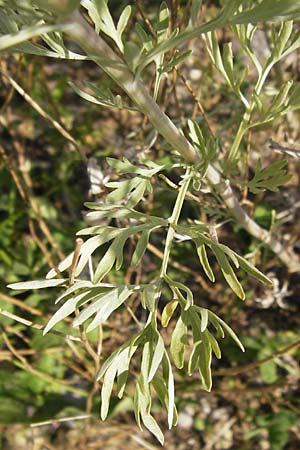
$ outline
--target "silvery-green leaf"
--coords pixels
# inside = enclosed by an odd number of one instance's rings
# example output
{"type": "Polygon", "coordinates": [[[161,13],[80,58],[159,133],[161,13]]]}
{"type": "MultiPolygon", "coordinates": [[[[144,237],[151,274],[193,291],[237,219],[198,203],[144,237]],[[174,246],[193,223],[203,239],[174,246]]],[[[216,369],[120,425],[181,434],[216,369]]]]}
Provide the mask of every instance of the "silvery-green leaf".
{"type": "Polygon", "coordinates": [[[152,361],[153,353],[153,348],[152,335],[150,335],[149,338],[144,344],[142,355],[141,368],[141,375],[146,384],[149,376],[150,366],[152,361]]]}
{"type": "MultiPolygon", "coordinates": [[[[106,233],[102,226],[102,236],[95,236],[89,239],[83,243],[79,250],[79,256],[83,255],[83,258],[87,261],[89,257],[98,247],[102,245],[109,240],[112,239],[113,233],[109,233],[109,229],[106,233]]],[[[66,270],[71,267],[73,260],[74,256],[74,251],[63,260],[59,263],[57,269],[52,269],[47,273],[46,278],[49,279],[53,278],[57,275],[57,271],[62,272],[66,270]]],[[[80,261],[79,259],[80,267],[81,265],[80,261]]]]}
{"type": "Polygon", "coordinates": [[[300,47],[300,34],[299,30],[295,32],[294,31],[291,37],[290,43],[287,45],[281,56],[281,58],[288,56],[288,55],[296,50],[300,47]]]}
{"type": "Polygon", "coordinates": [[[184,359],[185,347],[187,343],[187,328],[185,324],[180,317],[179,317],[172,335],[170,346],[170,352],[172,356],[175,366],[180,369],[184,366],[184,359]]]}
{"type": "Polygon", "coordinates": [[[62,30],[63,29],[67,29],[67,26],[57,25],[36,24],[23,29],[19,31],[15,34],[7,34],[0,37],[0,52],[11,47],[19,44],[33,37],[37,36],[41,34],[50,32],[58,29],[62,30]]]}
{"type": "Polygon", "coordinates": [[[278,111],[280,113],[282,108],[286,107],[286,103],[288,100],[288,95],[291,88],[293,84],[293,81],[288,81],[284,83],[283,83],[278,92],[272,101],[272,102],[269,108],[269,111],[274,113],[275,115],[278,111]]]}
{"type": "Polygon", "coordinates": [[[161,445],[164,445],[164,437],[162,432],[154,418],[149,414],[143,414],[141,410],[141,415],[143,423],[148,430],[154,435],[161,445]]]}
{"type": "Polygon", "coordinates": [[[192,0],[192,4],[191,6],[189,22],[188,27],[191,28],[195,27],[197,25],[197,21],[198,17],[202,4],[202,0],[192,0]]]}
{"type": "Polygon", "coordinates": [[[236,256],[236,253],[228,247],[222,244],[218,244],[219,249],[230,257],[234,264],[237,269],[241,266],[239,264],[239,260],[236,256]]]}
{"type": "Polygon", "coordinates": [[[201,350],[200,345],[201,341],[196,341],[198,342],[194,342],[193,348],[188,362],[188,373],[190,376],[194,373],[200,353],[201,350]]]}
{"type": "Polygon", "coordinates": [[[136,68],[138,65],[142,55],[142,51],[136,43],[131,41],[127,41],[124,45],[124,57],[130,69],[134,72],[135,72],[136,68]]]}
{"type": "Polygon", "coordinates": [[[118,359],[117,380],[117,384],[118,398],[122,398],[126,384],[128,376],[129,367],[131,359],[138,347],[138,344],[134,344],[127,347],[119,354],[118,359]]]}
{"type": "Polygon", "coordinates": [[[107,293],[99,293],[99,297],[96,297],[96,300],[86,308],[82,310],[78,316],[74,319],[73,324],[74,327],[78,326],[85,322],[91,316],[96,313],[96,316],[87,328],[87,332],[91,331],[99,325],[106,321],[110,314],[122,304],[132,293],[132,289],[129,289],[125,286],[117,288],[112,289],[107,293]]]}
{"type": "Polygon", "coordinates": [[[162,338],[158,332],[157,335],[157,341],[155,344],[155,350],[154,350],[152,358],[148,375],[148,382],[151,382],[156,373],[161,362],[165,351],[164,342],[162,338]]]}
{"type": "Polygon", "coordinates": [[[104,300],[106,301],[101,302],[101,306],[97,312],[96,316],[87,328],[87,332],[91,331],[98,326],[106,321],[114,310],[115,310],[124,303],[127,298],[132,294],[132,289],[128,289],[126,286],[122,288],[118,288],[116,297],[108,298],[104,300]]]}
{"type": "Polygon", "coordinates": [[[219,360],[221,357],[221,351],[218,343],[214,336],[207,330],[206,329],[205,334],[207,339],[210,344],[215,355],[219,360]]]}
{"type": "Polygon", "coordinates": [[[224,67],[222,58],[218,42],[217,34],[215,31],[211,31],[206,34],[205,39],[207,50],[212,61],[215,66],[219,71],[222,75],[228,84],[230,84],[230,80],[226,71],[224,67]]]}
{"type": "Polygon", "coordinates": [[[106,198],[107,203],[115,204],[119,202],[126,197],[128,198],[126,207],[130,208],[134,208],[137,203],[143,198],[145,191],[152,192],[152,186],[150,182],[147,178],[137,176],[132,179],[106,183],[106,187],[117,188],[109,194],[106,198]]]}
{"type": "Polygon", "coordinates": [[[289,20],[297,20],[300,16],[300,4],[299,0],[287,0],[283,1],[279,0],[263,0],[258,4],[254,4],[254,6],[247,9],[236,15],[232,18],[231,23],[239,24],[254,23],[265,21],[279,22],[283,22],[289,20]]]}
{"type": "Polygon", "coordinates": [[[227,282],[236,295],[243,300],[245,299],[245,294],[242,287],[237,278],[223,251],[217,245],[213,244],[211,246],[214,253],[220,266],[222,272],[227,282]]]}
{"type": "Polygon", "coordinates": [[[163,65],[160,69],[160,73],[162,73],[169,72],[173,70],[175,66],[179,65],[182,62],[189,56],[190,56],[192,52],[190,49],[189,51],[183,52],[175,52],[171,59],[163,65]]]}
{"type": "MultiPolygon", "coordinates": [[[[117,356],[119,355],[123,348],[123,346],[113,352],[105,361],[102,365],[96,377],[97,381],[101,379],[109,367],[117,356]]],[[[125,345],[124,346],[125,348],[125,345]]]]}
{"type": "Polygon", "coordinates": [[[235,252],[235,256],[238,261],[240,266],[244,271],[248,273],[254,277],[258,280],[269,285],[273,285],[272,280],[265,275],[254,266],[248,261],[244,258],[236,253],[235,252]]]}
{"type": "Polygon", "coordinates": [[[223,329],[233,340],[244,353],[245,350],[243,345],[241,342],[238,337],[235,333],[221,318],[216,315],[211,311],[209,311],[209,319],[214,326],[217,321],[219,324],[223,329]]]}
{"type": "Polygon", "coordinates": [[[170,16],[167,4],[163,1],[160,6],[158,17],[158,23],[156,28],[157,34],[157,41],[160,42],[164,41],[168,36],[169,22],[170,16]]]}
{"type": "Polygon", "coordinates": [[[72,88],[76,93],[79,96],[85,100],[91,103],[92,103],[104,106],[115,106],[111,103],[106,101],[102,101],[100,100],[96,97],[88,93],[81,89],[73,83],[71,82],[69,82],[69,83],[72,88]]]}
{"type": "Polygon", "coordinates": [[[119,35],[116,29],[111,15],[107,5],[107,0],[98,0],[88,1],[84,0],[84,1],[80,3],[88,9],[89,16],[95,24],[95,28],[98,33],[101,31],[113,39],[116,43],[121,51],[123,50],[123,45],[119,35]]]}
{"type": "Polygon", "coordinates": [[[205,308],[200,307],[201,323],[201,332],[204,332],[206,330],[208,323],[208,310],[205,308]]]}
{"type": "Polygon", "coordinates": [[[148,244],[151,231],[152,230],[144,230],[141,235],[139,239],[132,257],[131,264],[133,267],[137,267],[143,257],[146,250],[148,244]]]}
{"type": "Polygon", "coordinates": [[[92,303],[87,307],[82,310],[76,317],[73,322],[73,326],[76,327],[81,325],[94,314],[98,312],[100,308],[101,308],[111,301],[114,302],[118,295],[118,288],[114,288],[112,289],[111,289],[107,292],[101,292],[94,302],[92,303]]]}
{"type": "Polygon", "coordinates": [[[142,51],[143,53],[147,53],[153,48],[153,44],[151,35],[146,32],[142,26],[138,23],[136,23],[135,26],[135,31],[138,38],[140,42],[142,51]]]}
{"type": "MultiPolygon", "coordinates": [[[[109,241],[115,236],[116,236],[114,243],[118,238],[117,235],[121,235],[122,228],[118,230],[111,230],[111,232],[104,230],[103,231],[101,235],[96,237],[100,237],[103,239],[95,240],[95,245],[98,244],[96,248],[95,249],[99,247],[105,243],[109,241]],[[99,244],[100,241],[100,246],[99,244]]],[[[84,249],[81,253],[75,272],[75,276],[77,277],[82,271],[88,262],[89,258],[90,258],[91,254],[89,249],[84,248],[84,249]]]]}
{"type": "Polygon", "coordinates": [[[91,293],[87,290],[83,290],[85,291],[73,296],[65,302],[51,318],[47,324],[43,332],[43,336],[59,322],[66,318],[68,316],[75,312],[76,309],[79,302],[80,302],[86,297],[91,293]]]}
{"type": "Polygon", "coordinates": [[[192,306],[188,311],[184,311],[181,313],[181,317],[183,321],[186,325],[187,327],[191,324],[192,328],[193,341],[196,342],[201,340],[202,333],[201,332],[201,320],[197,311],[201,312],[200,311],[200,307],[194,306],[192,306]]]}
{"type": "Polygon", "coordinates": [[[142,303],[150,312],[154,312],[157,304],[158,298],[160,294],[160,284],[159,284],[152,283],[145,286],[142,292],[142,303]]]}
{"type": "Polygon", "coordinates": [[[127,5],[123,10],[119,18],[117,26],[117,32],[119,36],[120,40],[127,25],[131,15],[132,7],[129,5],[127,5]]]}
{"type": "Polygon", "coordinates": [[[63,292],[55,301],[55,304],[59,303],[61,300],[71,295],[76,291],[83,288],[92,288],[95,286],[91,281],[85,280],[82,280],[74,282],[74,284],[70,286],[66,289],[63,292]]]}
{"type": "Polygon", "coordinates": [[[150,178],[158,172],[163,170],[169,166],[167,165],[159,165],[152,162],[151,167],[149,163],[145,164],[150,168],[144,168],[133,164],[124,157],[120,160],[113,158],[107,157],[107,161],[110,166],[117,170],[118,173],[123,174],[131,173],[145,177],[150,178]]]}
{"type": "Polygon", "coordinates": [[[176,410],[175,405],[175,399],[174,378],[171,363],[168,354],[166,350],[165,351],[165,355],[164,353],[163,361],[165,368],[163,372],[163,376],[165,377],[165,381],[167,386],[168,394],[168,421],[169,429],[171,429],[174,419],[174,411],[176,410]]]}
{"type": "Polygon", "coordinates": [[[90,227],[81,230],[76,233],[77,236],[90,235],[101,235],[101,237],[90,242],[100,242],[100,245],[102,245],[110,240],[114,238],[125,230],[127,229],[123,228],[119,228],[107,226],[99,225],[90,227]]]}
{"type": "Polygon", "coordinates": [[[142,431],[140,414],[139,401],[139,397],[140,389],[138,384],[137,383],[134,393],[133,404],[133,408],[136,422],[141,431],[142,431]]]}
{"type": "MultiPolygon", "coordinates": [[[[152,380],[152,384],[154,388],[163,407],[167,410],[168,410],[169,404],[169,398],[168,391],[166,383],[164,379],[160,374],[156,373],[153,379],[152,380]]],[[[174,403],[173,426],[177,425],[178,417],[177,412],[175,404],[174,403]]]]}
{"type": "Polygon", "coordinates": [[[293,110],[292,111],[300,108],[300,83],[294,83],[289,96],[288,103],[289,110],[293,110]]]}
{"type": "Polygon", "coordinates": [[[90,290],[91,294],[96,295],[107,292],[108,289],[111,289],[115,287],[114,285],[106,283],[101,283],[95,284],[90,281],[84,280],[80,280],[82,281],[77,281],[71,286],[67,289],[55,300],[55,304],[59,303],[62,299],[66,300],[71,297],[74,293],[75,292],[84,289],[86,290],[90,290]]]}
{"type": "Polygon", "coordinates": [[[211,311],[208,311],[209,319],[212,324],[213,325],[217,332],[219,337],[224,338],[225,336],[225,335],[224,331],[219,322],[218,317],[214,315],[211,311]]]}
{"type": "Polygon", "coordinates": [[[208,278],[214,283],[215,279],[213,272],[209,263],[206,251],[205,245],[198,239],[194,239],[194,241],[196,245],[198,257],[202,267],[208,278]]]}
{"type": "Polygon", "coordinates": [[[50,287],[56,287],[64,284],[69,281],[67,280],[69,279],[63,279],[59,278],[61,279],[56,279],[48,280],[50,279],[38,280],[28,281],[24,282],[20,282],[14,283],[7,285],[8,288],[18,290],[27,290],[38,289],[42,289],[50,287]]]}
{"type": "Polygon", "coordinates": [[[139,183],[136,187],[130,194],[128,197],[127,207],[130,208],[134,208],[142,199],[144,195],[145,191],[151,192],[152,190],[152,186],[149,180],[147,179],[140,179],[139,183]]]}
{"type": "Polygon", "coordinates": [[[107,203],[115,204],[121,200],[137,187],[140,182],[141,181],[139,177],[135,177],[130,179],[112,182],[106,183],[106,186],[110,188],[111,188],[115,189],[107,195],[106,199],[107,203]]]}
{"type": "Polygon", "coordinates": [[[105,374],[101,391],[101,419],[104,420],[106,419],[108,413],[110,400],[111,395],[115,377],[117,372],[118,366],[118,358],[117,356],[107,370],[105,374]]]}
{"type": "Polygon", "coordinates": [[[123,261],[123,250],[125,243],[128,238],[134,234],[153,226],[146,223],[139,225],[126,229],[122,229],[118,236],[114,240],[99,263],[96,269],[94,277],[94,283],[98,283],[112,268],[116,261],[116,270],[119,270],[121,268],[123,261]]]}
{"type": "Polygon", "coordinates": [[[84,55],[81,55],[77,53],[71,51],[65,46],[62,34],[59,30],[54,32],[41,35],[42,38],[53,51],[56,52],[56,57],[63,58],[61,59],[80,60],[84,60],[88,58],[84,55]]]}
{"type": "Polygon", "coordinates": [[[114,265],[116,260],[118,249],[119,242],[115,239],[106,252],[98,264],[98,265],[95,272],[93,281],[96,283],[101,281],[104,277],[104,276],[108,274],[114,265]]]}
{"type": "Polygon", "coordinates": [[[232,86],[235,82],[235,77],[233,63],[232,42],[228,42],[224,44],[222,56],[223,64],[224,69],[232,86]]]}
{"type": "Polygon", "coordinates": [[[199,345],[199,370],[202,382],[205,389],[209,392],[211,391],[212,383],[211,367],[212,349],[211,344],[207,341],[202,341],[199,345]]]}

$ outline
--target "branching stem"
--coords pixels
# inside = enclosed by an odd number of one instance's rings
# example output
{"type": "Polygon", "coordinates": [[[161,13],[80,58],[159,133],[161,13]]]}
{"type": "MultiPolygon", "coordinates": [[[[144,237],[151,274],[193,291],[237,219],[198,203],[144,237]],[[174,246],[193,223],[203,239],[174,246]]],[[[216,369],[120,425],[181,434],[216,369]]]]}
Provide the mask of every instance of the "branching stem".
{"type": "MultiPolygon", "coordinates": [[[[75,42],[123,89],[137,106],[140,112],[146,115],[159,134],[163,136],[170,145],[189,163],[194,163],[200,159],[200,154],[179,131],[171,120],[161,109],[148,92],[143,83],[135,77],[122,58],[115,53],[110,47],[91,27],[77,10],[69,16],[66,32],[69,36],[75,42]]],[[[221,175],[213,166],[209,165],[206,174],[207,180],[222,198],[226,206],[237,222],[256,238],[266,243],[291,272],[299,270],[300,262],[298,256],[287,251],[282,243],[250,218],[241,206],[230,185],[228,180],[224,180],[221,175]]],[[[242,124],[233,145],[235,152],[239,145],[245,131],[242,124]]],[[[259,79],[256,89],[261,88],[263,79],[268,75],[266,69],[259,79]]],[[[247,119],[246,115],[247,109],[242,122],[246,123],[247,119]]]]}
{"type": "Polygon", "coordinates": [[[169,226],[166,239],[164,254],[161,269],[160,277],[162,278],[166,275],[168,263],[175,232],[175,226],[177,225],[182,208],[191,179],[191,172],[192,168],[188,167],[185,174],[180,187],[172,213],[169,219],[169,226]]]}

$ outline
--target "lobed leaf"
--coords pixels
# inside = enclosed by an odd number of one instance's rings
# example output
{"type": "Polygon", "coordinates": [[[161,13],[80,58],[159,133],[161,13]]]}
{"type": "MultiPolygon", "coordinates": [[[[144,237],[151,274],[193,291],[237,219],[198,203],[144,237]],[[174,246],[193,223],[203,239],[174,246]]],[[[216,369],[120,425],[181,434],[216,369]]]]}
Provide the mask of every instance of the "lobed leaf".
{"type": "Polygon", "coordinates": [[[125,286],[122,287],[116,288],[111,290],[107,293],[102,294],[90,305],[86,308],[74,319],[73,324],[74,327],[78,326],[85,322],[91,316],[96,313],[96,316],[87,328],[87,332],[89,332],[107,320],[111,313],[124,303],[125,300],[130,296],[134,289],[129,289],[125,286]]]}
{"type": "Polygon", "coordinates": [[[215,325],[217,321],[219,324],[223,329],[233,340],[244,353],[245,350],[243,345],[233,330],[220,318],[211,311],[208,311],[209,316],[209,320],[215,325]]]}
{"type": "Polygon", "coordinates": [[[236,295],[243,300],[245,299],[245,294],[242,287],[235,274],[225,255],[218,245],[214,244],[211,245],[211,246],[214,253],[220,266],[222,272],[227,282],[236,295]]]}
{"type": "Polygon", "coordinates": [[[44,329],[43,334],[44,335],[49,331],[59,322],[60,322],[73,313],[74,313],[77,307],[78,303],[83,301],[84,300],[88,301],[89,300],[89,296],[92,292],[89,290],[84,290],[84,291],[79,293],[79,294],[73,296],[66,301],[55,313],[51,318],[44,329]]]}

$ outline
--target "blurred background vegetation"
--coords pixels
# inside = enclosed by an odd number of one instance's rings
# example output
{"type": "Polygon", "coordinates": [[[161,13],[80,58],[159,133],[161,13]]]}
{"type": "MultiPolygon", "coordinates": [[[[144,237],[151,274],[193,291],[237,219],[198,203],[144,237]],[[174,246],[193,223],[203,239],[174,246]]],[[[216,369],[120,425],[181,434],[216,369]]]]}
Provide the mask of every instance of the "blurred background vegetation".
{"type": "MultiPolygon", "coordinates": [[[[82,87],[82,80],[88,80],[119,93],[117,88],[92,62],[68,62],[7,53],[0,59],[1,98],[0,121],[1,132],[0,155],[0,302],[1,314],[0,359],[0,448],[9,450],[22,449],[155,449],[160,447],[148,432],[140,432],[133,417],[130,390],[121,402],[115,397],[108,421],[103,424],[99,418],[99,386],[94,383],[95,353],[99,363],[136,330],[133,314],[143,321],[138,298],[132,298],[127,308],[120,309],[103,328],[101,340],[96,332],[88,335],[91,348],[81,343],[65,340],[63,335],[71,333],[68,322],[56,328],[60,333],[43,336],[40,329],[55,310],[53,290],[24,293],[8,291],[7,283],[43,278],[47,271],[74,248],[75,233],[86,224],[83,203],[94,198],[86,167],[88,159],[94,157],[98,166],[98,178],[110,175],[105,156],[138,160],[149,132],[149,124],[139,115],[124,111],[105,109],[81,100],[69,85],[69,80],[82,87]]],[[[276,257],[230,220],[219,231],[220,240],[242,254],[253,253],[260,269],[274,280],[274,289],[262,287],[252,280],[242,280],[248,295],[245,303],[241,304],[219,276],[215,285],[207,284],[188,242],[182,242],[172,253],[172,269],[189,283],[199,304],[215,311],[237,331],[246,349],[242,355],[230,341],[223,342],[223,360],[213,363],[213,391],[209,393],[203,391],[197,378],[189,379],[184,369],[176,372],[179,415],[178,427],[166,432],[166,449],[183,449],[295,450],[300,446],[299,346],[300,304],[299,298],[300,274],[289,275],[276,257]]],[[[195,97],[199,96],[211,128],[224,144],[234,135],[236,119],[241,112],[240,104],[213,68],[200,40],[188,44],[194,53],[164,80],[159,96],[159,103],[178,123],[188,116],[202,120],[195,97]]],[[[277,193],[263,192],[255,197],[245,190],[241,201],[261,225],[267,228],[279,226],[282,233],[298,253],[300,197],[299,160],[291,158],[288,163],[292,179],[277,193]]],[[[269,128],[262,128],[252,136],[250,132],[245,146],[242,178],[251,174],[259,157],[267,163],[282,158],[268,148],[269,137],[278,142],[299,140],[299,116],[292,113],[269,128]]],[[[211,194],[200,199],[201,207],[196,203],[187,203],[184,212],[186,218],[216,220],[228,218],[211,194]]],[[[125,267],[121,276],[144,280],[156,270],[156,262],[160,258],[162,236],[155,237],[138,272],[125,267]]],[[[176,193],[160,179],[153,197],[148,198],[148,209],[167,217],[176,193]]],[[[293,54],[271,73],[271,83],[278,85],[284,79],[300,80],[299,54],[293,54]]],[[[154,22],[159,2],[137,2],[134,17],[142,21],[142,11],[154,22]]],[[[154,160],[167,161],[172,157],[157,141],[148,156],[154,160]]],[[[185,19],[179,2],[169,2],[176,5],[174,23],[182,23],[185,19]]],[[[203,14],[212,15],[219,2],[204,2],[203,14]]],[[[158,405],[155,412],[163,428],[167,430],[166,419],[158,405]]],[[[230,31],[220,31],[220,43],[231,39],[230,31]]],[[[260,52],[268,51],[267,39],[257,42],[260,52]]],[[[111,2],[117,14],[122,2],[111,2]]],[[[101,187],[96,199],[105,194],[105,187],[101,187]]]]}

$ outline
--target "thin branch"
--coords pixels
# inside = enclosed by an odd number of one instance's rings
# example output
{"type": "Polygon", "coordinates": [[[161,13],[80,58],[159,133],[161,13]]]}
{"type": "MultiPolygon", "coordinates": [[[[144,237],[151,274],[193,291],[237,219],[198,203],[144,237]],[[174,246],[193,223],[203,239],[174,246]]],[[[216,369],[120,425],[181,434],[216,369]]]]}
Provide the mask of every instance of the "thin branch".
{"type": "MultiPolygon", "coordinates": [[[[4,310],[0,307],[0,315],[11,319],[17,322],[27,326],[38,330],[43,331],[45,327],[44,325],[37,324],[14,314],[4,310]]],[[[48,332],[62,337],[68,340],[81,342],[82,341],[80,337],[69,335],[66,334],[52,329],[48,332]]]]}
{"type": "Polygon", "coordinates": [[[3,329],[1,336],[3,340],[7,347],[16,358],[17,360],[12,361],[16,366],[21,368],[29,372],[38,377],[53,383],[63,386],[65,390],[84,396],[86,396],[86,392],[78,388],[76,388],[70,385],[71,380],[56,379],[46,373],[43,372],[34,368],[23,356],[19,354],[18,350],[13,346],[4,330],[3,329]]]}
{"type": "MultiPolygon", "coordinates": [[[[0,122],[8,131],[14,139],[13,144],[17,153],[19,164],[19,168],[23,178],[23,183],[21,182],[19,177],[17,176],[10,159],[1,145],[0,148],[0,154],[6,163],[15,182],[21,196],[27,206],[29,205],[34,213],[39,226],[41,230],[61,261],[65,256],[56,242],[45,221],[40,214],[40,209],[32,190],[32,183],[28,171],[24,168],[26,167],[24,154],[24,150],[16,138],[16,136],[6,119],[0,115],[0,122]]],[[[50,262],[49,258],[47,262],[50,262]]]]}
{"type": "Polygon", "coordinates": [[[4,301],[9,304],[12,304],[18,306],[19,308],[24,310],[27,311],[33,315],[40,316],[42,316],[42,312],[39,310],[28,305],[22,301],[7,295],[1,292],[0,293],[0,298],[4,301]]]}
{"type": "Polygon", "coordinates": [[[75,246],[74,251],[72,262],[69,271],[69,286],[71,286],[74,284],[75,276],[76,269],[80,254],[80,249],[83,243],[84,242],[82,238],[76,238],[75,242],[75,246]]]}
{"type": "Polygon", "coordinates": [[[232,368],[224,369],[219,370],[214,372],[214,376],[232,376],[247,372],[256,368],[270,361],[272,361],[279,356],[283,355],[296,348],[300,347],[300,340],[299,340],[285,347],[274,352],[270,355],[260,360],[251,363],[236,367],[232,368]]]}
{"type": "MultiPolygon", "coordinates": [[[[215,286],[214,287],[210,287],[206,282],[199,274],[188,267],[170,258],[169,261],[169,265],[179,270],[192,276],[194,281],[198,282],[205,291],[208,292],[211,297],[211,298],[215,298],[218,294],[218,292],[215,286]]],[[[147,249],[153,254],[161,259],[163,259],[163,252],[161,251],[152,244],[148,242],[147,249]]]]}
{"type": "Polygon", "coordinates": [[[2,68],[0,72],[4,78],[5,77],[14,89],[23,97],[25,101],[41,115],[45,120],[49,121],[56,130],[76,149],[79,153],[83,161],[86,162],[88,161],[87,157],[81,148],[75,140],[67,130],[56,120],[49,115],[30,95],[2,68]]]}
{"type": "Polygon", "coordinates": [[[59,423],[70,422],[74,421],[83,420],[91,416],[89,415],[86,414],[78,416],[73,416],[55,419],[53,419],[41,422],[38,422],[30,424],[31,429],[32,428],[50,425],[55,425],[59,423]]]}
{"type": "Polygon", "coordinates": [[[210,125],[208,118],[204,109],[198,97],[193,90],[190,84],[185,77],[179,70],[179,69],[175,67],[175,70],[177,74],[182,81],[188,92],[189,92],[198,108],[204,120],[211,135],[211,136],[215,138],[215,135],[210,125]]]}

